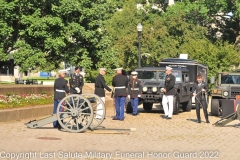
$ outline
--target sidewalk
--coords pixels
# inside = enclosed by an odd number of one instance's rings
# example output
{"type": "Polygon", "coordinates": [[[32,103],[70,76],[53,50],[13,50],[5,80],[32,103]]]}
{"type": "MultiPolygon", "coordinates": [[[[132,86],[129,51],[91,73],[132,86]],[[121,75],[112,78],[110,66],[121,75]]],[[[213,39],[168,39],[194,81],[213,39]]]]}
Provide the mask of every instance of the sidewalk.
{"type": "MultiPolygon", "coordinates": [[[[110,118],[115,114],[113,108],[107,108],[107,112],[106,118],[102,124],[105,129],[127,129],[134,128],[137,130],[128,133],[130,134],[118,134],[114,133],[98,134],[94,132],[78,133],[71,133],[62,131],[52,128],[52,124],[50,124],[38,129],[29,129],[24,124],[28,119],[12,122],[0,123],[1,137],[0,136],[1,143],[0,148],[3,159],[10,159],[9,155],[16,156],[22,154],[22,156],[29,156],[29,159],[55,159],[78,160],[82,159],[93,160],[103,160],[112,159],[117,160],[142,159],[146,160],[155,159],[165,159],[169,160],[180,159],[187,160],[198,159],[211,160],[209,159],[228,160],[240,160],[239,146],[240,140],[238,139],[239,131],[239,127],[215,127],[210,125],[220,118],[209,116],[211,124],[208,124],[203,121],[201,124],[196,123],[196,115],[195,110],[174,115],[172,120],[166,120],[159,117],[164,114],[154,106],[153,111],[149,112],[145,112],[140,105],[139,112],[140,116],[133,116],[129,114],[125,114],[125,121],[114,121],[110,118]]],[[[234,121],[233,124],[239,123],[239,121],[234,121]]],[[[201,117],[203,115],[201,110],[201,117]]]]}

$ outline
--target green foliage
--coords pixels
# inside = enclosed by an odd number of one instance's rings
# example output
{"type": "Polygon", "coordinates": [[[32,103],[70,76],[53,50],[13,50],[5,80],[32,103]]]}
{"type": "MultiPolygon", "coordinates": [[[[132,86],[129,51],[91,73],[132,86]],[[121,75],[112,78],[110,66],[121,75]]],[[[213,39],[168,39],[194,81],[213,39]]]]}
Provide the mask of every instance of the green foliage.
{"type": "Polygon", "coordinates": [[[93,1],[83,0],[64,0],[22,1],[18,0],[9,2],[5,0],[1,0],[0,7],[1,8],[0,23],[1,27],[0,32],[1,43],[0,41],[0,56],[1,60],[7,60],[9,52],[13,51],[16,65],[19,65],[25,72],[29,68],[43,70],[50,70],[53,68],[59,68],[60,62],[66,61],[73,65],[78,65],[86,68],[97,67],[99,59],[97,55],[101,55],[107,46],[105,40],[104,24],[103,21],[109,18],[116,9],[113,2],[106,0],[97,0],[93,1]],[[99,32],[99,30],[103,30],[103,32],[99,32]]]}
{"type": "Polygon", "coordinates": [[[111,69],[118,67],[122,67],[128,71],[135,69],[138,63],[138,51],[139,39],[141,43],[141,62],[142,66],[158,66],[160,61],[164,58],[174,57],[178,57],[180,53],[188,53],[190,58],[207,65],[209,69],[209,77],[213,75],[215,76],[218,71],[229,71],[233,65],[239,65],[239,53],[235,47],[240,48],[239,24],[240,2],[236,1],[217,0],[213,1],[197,0],[176,0],[175,5],[169,6],[165,4],[165,0],[149,0],[147,4],[147,0],[97,0],[93,1],[89,0],[64,0],[22,1],[18,0],[12,1],[0,0],[0,58],[4,61],[8,60],[9,52],[14,52],[15,63],[25,70],[31,69],[48,71],[55,70],[61,67],[61,62],[65,61],[74,66],[78,65],[84,67],[87,73],[86,77],[86,81],[93,82],[98,73],[97,68],[103,67],[108,68],[108,73],[105,77],[107,84],[111,84],[111,79],[114,73],[111,69]],[[143,31],[138,40],[138,33],[136,28],[138,23],[143,24],[143,31]],[[223,36],[217,36],[217,32],[221,32],[223,36]]]}
{"type": "Polygon", "coordinates": [[[86,72],[85,78],[85,82],[88,83],[95,83],[95,79],[99,73],[99,71],[95,70],[90,70],[86,72]]]}
{"type": "MultiPolygon", "coordinates": [[[[87,71],[86,75],[85,76],[85,82],[88,83],[95,83],[95,80],[99,73],[99,70],[90,70],[92,71],[87,71]]],[[[108,86],[111,86],[112,84],[112,78],[113,78],[115,74],[114,71],[107,70],[107,73],[104,77],[105,81],[108,86]]]]}

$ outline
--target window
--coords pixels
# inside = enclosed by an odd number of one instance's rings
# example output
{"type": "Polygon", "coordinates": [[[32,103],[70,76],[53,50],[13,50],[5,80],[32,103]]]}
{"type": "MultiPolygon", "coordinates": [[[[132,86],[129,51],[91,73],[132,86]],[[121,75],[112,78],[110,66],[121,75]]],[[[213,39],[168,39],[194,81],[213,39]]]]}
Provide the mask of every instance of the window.
{"type": "Polygon", "coordinates": [[[240,75],[223,75],[222,73],[221,80],[222,80],[222,84],[240,84],[240,75]]]}
{"type": "Polygon", "coordinates": [[[156,71],[137,71],[138,73],[138,79],[147,79],[156,80],[156,71]]]}
{"type": "Polygon", "coordinates": [[[172,71],[172,73],[175,77],[176,78],[176,82],[181,82],[182,76],[181,72],[179,71],[172,71]]]}

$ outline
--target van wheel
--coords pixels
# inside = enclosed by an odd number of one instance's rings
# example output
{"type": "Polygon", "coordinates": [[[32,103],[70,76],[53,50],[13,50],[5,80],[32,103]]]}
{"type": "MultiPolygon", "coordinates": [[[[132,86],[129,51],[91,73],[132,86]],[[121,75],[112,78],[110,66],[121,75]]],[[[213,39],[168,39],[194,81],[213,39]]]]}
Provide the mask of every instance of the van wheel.
{"type": "Polygon", "coordinates": [[[182,103],[182,108],[184,112],[190,112],[192,108],[192,98],[190,95],[189,101],[185,102],[182,103]]]}
{"type": "Polygon", "coordinates": [[[152,110],[153,103],[145,102],[143,104],[143,109],[146,110],[152,110]]]}
{"type": "Polygon", "coordinates": [[[222,114],[222,110],[220,106],[219,101],[218,99],[212,99],[211,102],[211,115],[214,116],[221,116],[222,114]]]}
{"type": "Polygon", "coordinates": [[[173,101],[173,113],[174,115],[178,115],[179,111],[179,104],[178,97],[176,96],[174,96],[173,101]]]}
{"type": "Polygon", "coordinates": [[[133,111],[130,100],[127,104],[126,109],[126,113],[132,113],[133,111]]]}

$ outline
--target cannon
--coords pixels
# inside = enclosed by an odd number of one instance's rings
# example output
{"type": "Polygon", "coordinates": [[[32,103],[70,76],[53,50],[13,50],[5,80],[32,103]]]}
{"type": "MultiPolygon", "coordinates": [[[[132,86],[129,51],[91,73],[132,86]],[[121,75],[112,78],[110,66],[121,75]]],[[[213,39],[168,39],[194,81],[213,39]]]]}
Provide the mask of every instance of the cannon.
{"type": "Polygon", "coordinates": [[[57,120],[59,123],[62,129],[65,129],[66,131],[73,132],[83,132],[87,129],[93,130],[97,128],[103,121],[105,118],[106,109],[104,104],[100,97],[95,94],[87,93],[79,95],[77,94],[72,94],[67,96],[60,101],[57,110],[56,114],[53,114],[52,116],[44,118],[40,120],[36,120],[30,121],[29,122],[25,124],[28,128],[38,128],[53,122],[57,120]],[[102,107],[97,109],[98,104],[99,105],[103,106],[102,107]]]}
{"type": "Polygon", "coordinates": [[[238,119],[239,121],[240,119],[240,105],[239,103],[236,107],[236,112],[233,113],[223,118],[222,118],[218,121],[213,124],[214,125],[220,127],[222,127],[231,122],[238,119]]]}

